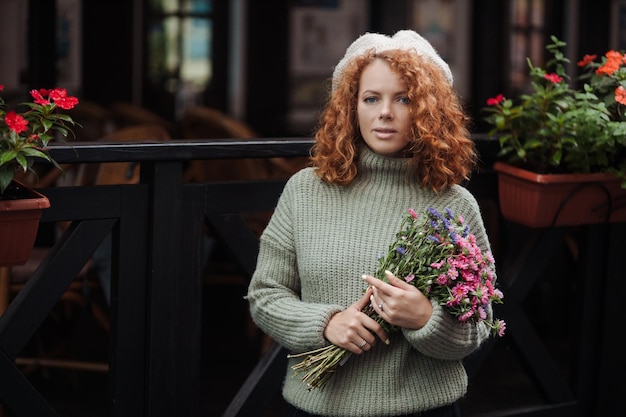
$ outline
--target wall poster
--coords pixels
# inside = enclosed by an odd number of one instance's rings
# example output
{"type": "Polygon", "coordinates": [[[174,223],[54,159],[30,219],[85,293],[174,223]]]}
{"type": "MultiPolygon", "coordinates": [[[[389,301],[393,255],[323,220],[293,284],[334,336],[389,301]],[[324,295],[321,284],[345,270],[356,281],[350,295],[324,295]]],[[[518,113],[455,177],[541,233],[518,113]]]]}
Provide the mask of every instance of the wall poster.
{"type": "Polygon", "coordinates": [[[470,22],[472,0],[412,0],[412,12],[410,18],[409,26],[427,39],[449,65],[454,75],[454,86],[460,96],[464,99],[469,100],[470,90],[469,54],[471,49],[471,32],[470,22]]]}
{"type": "Polygon", "coordinates": [[[341,58],[349,44],[367,29],[368,9],[367,0],[342,1],[338,0],[295,0],[290,13],[290,63],[289,110],[287,116],[287,124],[294,134],[310,135],[326,95],[334,67],[341,58]]]}

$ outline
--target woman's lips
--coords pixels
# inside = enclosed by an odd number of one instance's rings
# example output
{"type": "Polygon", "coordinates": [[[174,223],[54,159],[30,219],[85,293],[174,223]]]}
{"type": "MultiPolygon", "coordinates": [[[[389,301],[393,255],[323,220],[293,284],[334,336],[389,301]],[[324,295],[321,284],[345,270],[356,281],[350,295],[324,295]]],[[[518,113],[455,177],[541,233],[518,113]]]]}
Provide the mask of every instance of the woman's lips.
{"type": "Polygon", "coordinates": [[[394,135],[396,132],[394,129],[381,128],[375,129],[374,130],[377,137],[385,139],[390,137],[394,135]]]}

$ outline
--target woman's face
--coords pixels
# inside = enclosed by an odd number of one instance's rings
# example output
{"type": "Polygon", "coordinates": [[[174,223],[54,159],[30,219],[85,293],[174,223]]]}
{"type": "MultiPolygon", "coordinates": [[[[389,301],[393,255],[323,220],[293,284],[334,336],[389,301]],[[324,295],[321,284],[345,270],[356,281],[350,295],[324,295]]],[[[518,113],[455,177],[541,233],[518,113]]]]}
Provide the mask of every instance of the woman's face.
{"type": "Polygon", "coordinates": [[[388,156],[401,156],[403,151],[409,143],[409,135],[411,127],[411,122],[409,108],[408,90],[406,85],[397,74],[393,72],[388,63],[380,59],[376,59],[365,68],[361,75],[357,100],[357,113],[360,132],[366,144],[376,153],[388,156]]]}

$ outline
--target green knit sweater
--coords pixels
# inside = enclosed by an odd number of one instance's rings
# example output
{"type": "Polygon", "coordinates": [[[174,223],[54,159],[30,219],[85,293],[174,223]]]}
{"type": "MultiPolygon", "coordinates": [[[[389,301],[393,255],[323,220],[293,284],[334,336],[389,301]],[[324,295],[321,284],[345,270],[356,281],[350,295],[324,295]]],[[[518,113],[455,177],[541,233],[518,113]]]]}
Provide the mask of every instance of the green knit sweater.
{"type": "MultiPolygon", "coordinates": [[[[482,250],[490,250],[489,244],[476,200],[464,187],[456,186],[438,194],[418,187],[414,180],[409,180],[409,171],[403,159],[384,157],[362,147],[360,155],[358,175],[348,187],[323,183],[310,167],[298,172],[287,182],[270,222],[262,235],[257,267],[248,290],[251,315],[258,327],[291,352],[298,353],[329,345],[322,334],[331,316],[352,304],[361,297],[367,285],[360,276],[375,273],[378,256],[386,252],[409,208],[420,211],[430,206],[441,210],[447,207],[464,217],[482,250]]],[[[369,352],[352,356],[322,388],[309,391],[299,376],[294,377],[290,367],[302,359],[290,359],[282,395],[287,402],[310,413],[336,417],[372,417],[395,416],[431,409],[451,403],[463,396],[467,388],[467,376],[461,361],[490,336],[485,324],[462,324],[435,304],[432,317],[421,330],[403,329],[390,335],[390,346],[379,341],[369,352]]]]}

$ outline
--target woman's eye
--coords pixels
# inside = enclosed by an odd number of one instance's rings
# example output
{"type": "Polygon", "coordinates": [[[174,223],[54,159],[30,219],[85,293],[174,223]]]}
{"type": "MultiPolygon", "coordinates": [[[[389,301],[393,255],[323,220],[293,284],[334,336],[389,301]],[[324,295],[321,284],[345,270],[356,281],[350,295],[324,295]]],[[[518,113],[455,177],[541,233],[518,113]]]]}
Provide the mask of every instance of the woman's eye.
{"type": "Polygon", "coordinates": [[[365,103],[373,103],[377,102],[377,98],[373,96],[369,96],[371,97],[365,97],[364,100],[365,103]]]}
{"type": "Polygon", "coordinates": [[[407,97],[400,97],[398,98],[398,102],[399,102],[403,104],[408,104],[410,103],[410,99],[407,97]]]}

